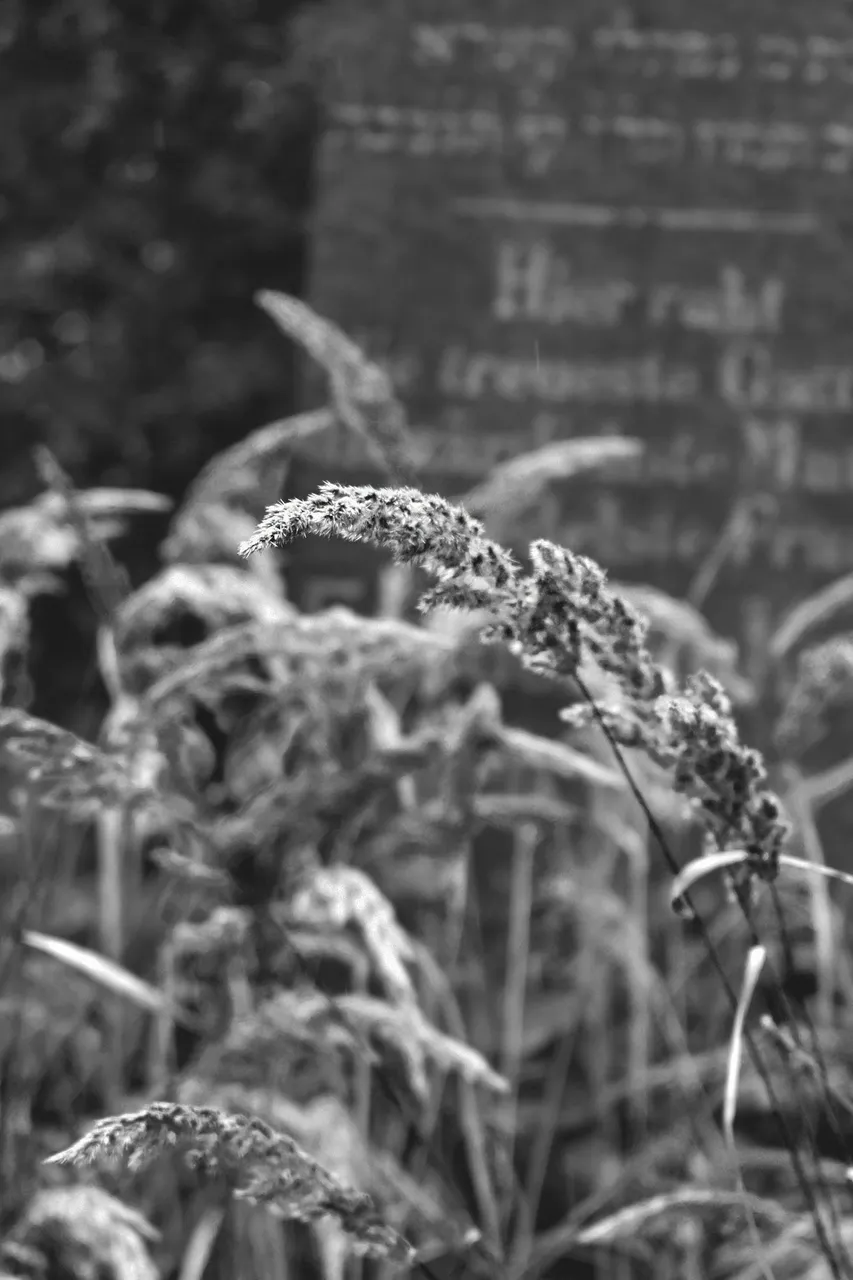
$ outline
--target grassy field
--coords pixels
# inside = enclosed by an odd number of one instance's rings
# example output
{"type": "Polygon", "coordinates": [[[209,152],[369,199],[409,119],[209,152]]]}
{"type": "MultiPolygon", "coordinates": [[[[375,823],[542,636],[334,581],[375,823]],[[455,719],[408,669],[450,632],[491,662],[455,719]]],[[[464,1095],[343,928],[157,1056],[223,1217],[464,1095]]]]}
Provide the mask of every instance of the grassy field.
{"type": "Polygon", "coordinates": [[[813,1280],[853,1275],[851,1193],[848,876],[825,865],[821,815],[849,789],[853,768],[841,752],[817,770],[804,764],[835,728],[853,689],[853,648],[843,626],[853,587],[845,580],[795,608],[773,636],[766,687],[756,691],[697,607],[649,588],[612,585],[597,564],[544,541],[516,545],[547,485],[606,468],[631,442],[572,440],[514,460],[456,503],[422,492],[403,408],[386,378],[344,335],[288,296],[262,293],[259,305],[329,373],[329,408],[267,426],[207,465],[173,516],[159,573],[133,591],[109,549],[116,533],[165,502],[149,492],[76,489],[48,452],[38,455],[44,493],[27,507],[0,513],[0,635],[4,699],[0,714],[0,1273],[37,1280],[189,1280],[416,1275],[524,1280],[560,1276],[813,1280]],[[60,587],[69,564],[81,569],[98,623],[97,661],[111,704],[95,742],[29,715],[25,671],[31,601],[60,587]],[[284,549],[307,536],[365,543],[387,551],[382,616],[362,617],[341,607],[303,615],[287,597],[284,549]],[[308,498],[276,502],[292,458],[334,420],[360,436],[386,478],[386,488],[327,485],[308,498]],[[760,700],[768,741],[746,746],[738,726],[760,700]],[[507,713],[527,700],[551,709],[543,730],[507,713]]]}

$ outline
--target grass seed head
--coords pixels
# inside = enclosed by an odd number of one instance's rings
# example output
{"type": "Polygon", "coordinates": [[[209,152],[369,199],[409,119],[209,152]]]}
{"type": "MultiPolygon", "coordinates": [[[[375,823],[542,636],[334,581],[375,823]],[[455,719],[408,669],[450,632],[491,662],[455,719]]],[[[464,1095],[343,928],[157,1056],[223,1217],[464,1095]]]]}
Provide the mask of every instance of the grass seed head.
{"type": "Polygon", "coordinates": [[[212,1107],[195,1107],[156,1101],[140,1112],[104,1118],[83,1138],[47,1162],[61,1165],[120,1164],[134,1170],[146,1167],[168,1150],[179,1151],[192,1168],[225,1180],[235,1197],[264,1205],[282,1218],[309,1222],[327,1215],[336,1217],[361,1251],[375,1256],[410,1262],[411,1249],[396,1232],[381,1221],[369,1196],[346,1185],[306,1153],[291,1137],[275,1130],[257,1118],[229,1114],[212,1107]]]}

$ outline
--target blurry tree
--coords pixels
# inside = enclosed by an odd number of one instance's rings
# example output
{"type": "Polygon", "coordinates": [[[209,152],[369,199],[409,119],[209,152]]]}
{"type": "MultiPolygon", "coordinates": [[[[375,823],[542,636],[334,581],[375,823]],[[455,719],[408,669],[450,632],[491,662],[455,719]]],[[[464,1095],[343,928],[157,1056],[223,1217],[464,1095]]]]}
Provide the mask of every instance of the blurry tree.
{"type": "MultiPolygon", "coordinates": [[[[134,485],[178,495],[210,456],[264,422],[293,409],[293,373],[287,346],[251,298],[260,286],[300,294],[316,109],[306,68],[296,53],[293,20],[303,5],[297,0],[8,0],[0,9],[0,509],[30,500],[38,486],[32,459],[33,444],[46,442],[78,484],[134,485]]],[[[44,598],[35,605],[32,663],[36,680],[36,707],[68,724],[97,693],[81,663],[91,651],[90,612],[77,583],[63,599],[44,598]]],[[[131,544],[116,548],[136,579],[150,574],[163,528],[137,528],[131,544]]]]}
{"type": "Polygon", "coordinates": [[[9,0],[0,13],[0,118],[2,122],[0,280],[0,507],[29,498],[35,483],[29,455],[36,440],[47,442],[80,483],[134,484],[178,493],[213,452],[291,405],[291,372],[282,341],[251,301],[258,287],[279,287],[299,294],[315,112],[310,91],[291,49],[291,23],[300,0],[56,0],[9,0]]]}

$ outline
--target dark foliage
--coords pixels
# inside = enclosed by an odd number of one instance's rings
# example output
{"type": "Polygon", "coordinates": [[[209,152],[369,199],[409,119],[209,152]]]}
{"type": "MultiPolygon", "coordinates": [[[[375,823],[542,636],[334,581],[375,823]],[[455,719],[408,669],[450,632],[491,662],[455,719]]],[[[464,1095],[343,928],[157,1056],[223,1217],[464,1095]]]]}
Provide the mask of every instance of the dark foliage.
{"type": "MultiPolygon", "coordinates": [[[[79,484],[134,485],[178,496],[210,456],[264,422],[293,410],[293,366],[286,343],[253,304],[253,291],[265,286],[300,293],[316,111],[305,67],[293,45],[299,0],[195,0],[189,4],[111,0],[11,0],[0,12],[0,100],[2,115],[0,226],[0,508],[29,500],[38,489],[32,447],[45,442],[79,484]]],[[[85,730],[76,708],[80,698],[99,709],[98,682],[82,657],[91,652],[90,611],[78,583],[71,581],[65,599],[43,599],[37,607],[31,657],[42,711],[85,730]]],[[[138,522],[119,554],[136,582],[151,576],[164,530],[160,522],[138,522]]]]}
{"type": "Polygon", "coordinates": [[[191,4],[113,0],[11,0],[0,18],[0,78],[3,110],[0,371],[1,506],[28,499],[36,486],[29,454],[37,439],[46,442],[81,483],[133,484],[178,493],[213,452],[292,405],[292,373],[282,340],[252,304],[252,293],[262,285],[299,292],[315,110],[308,84],[293,54],[291,31],[299,0],[196,0],[191,4]]]}

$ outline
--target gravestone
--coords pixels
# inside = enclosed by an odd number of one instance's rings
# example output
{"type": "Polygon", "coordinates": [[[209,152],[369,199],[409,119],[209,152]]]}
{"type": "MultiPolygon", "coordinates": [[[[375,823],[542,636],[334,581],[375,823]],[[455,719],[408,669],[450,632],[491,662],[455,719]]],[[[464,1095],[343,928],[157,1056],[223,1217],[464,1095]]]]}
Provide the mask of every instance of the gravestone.
{"type": "MultiPolygon", "coordinates": [[[[391,368],[427,463],[423,484],[446,494],[459,494],[504,458],[558,438],[618,433],[643,440],[642,456],[556,490],[538,513],[535,531],[598,558],[616,579],[644,581],[682,595],[741,513],[707,611],[722,631],[758,642],[772,615],[853,564],[853,8],[840,0],[643,0],[624,5],[587,0],[351,0],[319,11],[327,121],[318,163],[308,300],[391,368]]],[[[370,588],[359,549],[318,543],[301,560],[313,605],[330,594],[367,604],[370,588]]],[[[302,490],[322,480],[378,480],[356,439],[336,431],[320,441],[300,471],[302,490]]]]}

